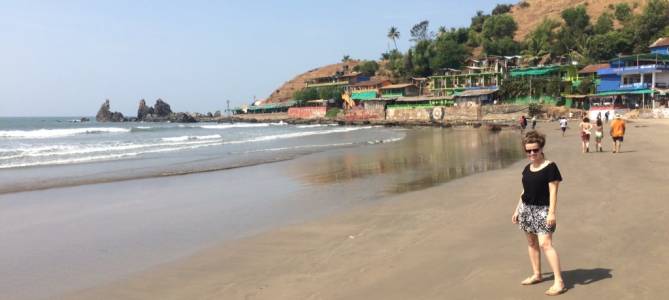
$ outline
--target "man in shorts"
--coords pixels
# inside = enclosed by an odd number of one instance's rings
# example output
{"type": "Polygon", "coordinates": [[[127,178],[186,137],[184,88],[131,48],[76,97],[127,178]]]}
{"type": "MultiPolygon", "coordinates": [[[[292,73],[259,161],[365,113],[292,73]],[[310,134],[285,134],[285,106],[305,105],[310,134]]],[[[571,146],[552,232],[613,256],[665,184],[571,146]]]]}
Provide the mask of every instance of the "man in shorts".
{"type": "Polygon", "coordinates": [[[562,132],[562,136],[564,137],[565,136],[565,132],[567,128],[567,119],[563,116],[561,116],[559,121],[560,125],[560,128],[562,132]]]}
{"type": "Polygon", "coordinates": [[[613,153],[619,153],[625,132],[626,127],[625,126],[625,122],[622,118],[620,114],[616,114],[615,118],[612,122],[610,126],[610,133],[614,143],[613,153]]]}

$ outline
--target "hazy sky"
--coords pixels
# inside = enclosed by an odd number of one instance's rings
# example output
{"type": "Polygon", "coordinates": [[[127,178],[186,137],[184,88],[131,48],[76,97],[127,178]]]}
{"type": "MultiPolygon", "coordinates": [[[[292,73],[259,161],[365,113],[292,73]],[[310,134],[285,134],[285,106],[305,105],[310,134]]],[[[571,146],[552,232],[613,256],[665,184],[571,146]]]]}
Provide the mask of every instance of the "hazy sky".
{"type": "Polygon", "coordinates": [[[386,35],[391,26],[398,26],[401,36],[398,46],[402,52],[410,46],[409,33],[411,26],[423,20],[430,20],[430,30],[436,31],[439,26],[454,27],[467,26],[477,10],[491,11],[497,3],[512,3],[516,1],[471,0],[465,1],[423,0],[401,1],[264,1],[256,0],[234,1],[143,1],[139,0],[89,1],[0,1],[0,116],[90,116],[95,114],[104,100],[110,98],[112,109],[130,116],[136,115],[138,100],[144,98],[152,106],[158,97],[169,103],[174,111],[211,112],[225,109],[227,99],[231,107],[251,102],[253,97],[266,98],[275,89],[294,76],[316,67],[337,62],[346,54],[356,59],[378,59],[392,44],[386,35]]]}

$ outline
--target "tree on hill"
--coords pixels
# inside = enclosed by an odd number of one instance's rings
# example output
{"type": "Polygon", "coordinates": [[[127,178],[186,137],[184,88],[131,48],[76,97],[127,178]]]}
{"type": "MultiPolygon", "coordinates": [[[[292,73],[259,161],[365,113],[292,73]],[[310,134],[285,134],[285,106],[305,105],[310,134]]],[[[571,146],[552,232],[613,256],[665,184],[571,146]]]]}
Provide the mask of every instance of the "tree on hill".
{"type": "Polygon", "coordinates": [[[415,25],[411,28],[410,34],[412,38],[410,40],[418,43],[418,42],[422,41],[429,40],[431,39],[432,35],[428,30],[429,25],[429,21],[425,20],[424,20],[415,25]]]}
{"type": "Polygon", "coordinates": [[[560,27],[560,23],[551,19],[544,19],[535,29],[526,36],[524,43],[525,50],[522,53],[527,56],[534,57],[541,57],[547,54],[551,53],[551,49],[556,37],[555,30],[560,27]]]}
{"type": "Polygon", "coordinates": [[[513,40],[513,37],[517,28],[517,24],[509,14],[502,14],[500,15],[494,15],[487,18],[486,19],[483,24],[482,34],[483,46],[486,54],[491,55],[515,55],[520,51],[521,45],[513,40]]]}
{"type": "Polygon", "coordinates": [[[353,68],[354,71],[360,72],[364,75],[369,76],[374,76],[376,72],[379,68],[379,66],[377,62],[372,60],[365,60],[360,63],[353,68]]]}
{"type": "Polygon", "coordinates": [[[438,70],[445,68],[452,68],[457,69],[461,67],[465,61],[471,54],[467,48],[463,43],[459,43],[455,40],[444,36],[436,39],[434,45],[433,55],[428,62],[433,73],[438,70]]]}
{"type": "Polygon", "coordinates": [[[399,49],[397,47],[396,40],[399,39],[400,35],[400,33],[396,27],[392,26],[391,27],[387,35],[387,37],[393,41],[395,48],[395,50],[399,49]]]}
{"type": "Polygon", "coordinates": [[[622,23],[624,23],[628,21],[632,16],[632,10],[628,3],[619,3],[618,4],[614,6],[614,15],[616,19],[617,20],[622,23]]]}
{"type": "Polygon", "coordinates": [[[665,0],[649,0],[642,13],[634,18],[632,27],[634,28],[633,34],[635,47],[634,49],[636,53],[648,52],[648,45],[658,38],[663,34],[666,27],[669,26],[669,1],[665,0]]]}
{"type": "Polygon", "coordinates": [[[494,15],[498,15],[507,13],[511,11],[511,8],[514,6],[511,4],[497,4],[495,8],[492,10],[491,14],[494,15]]]}
{"type": "Polygon", "coordinates": [[[598,18],[594,26],[593,25],[593,30],[595,34],[605,34],[612,30],[613,30],[613,21],[611,16],[609,13],[603,12],[598,18]]]}

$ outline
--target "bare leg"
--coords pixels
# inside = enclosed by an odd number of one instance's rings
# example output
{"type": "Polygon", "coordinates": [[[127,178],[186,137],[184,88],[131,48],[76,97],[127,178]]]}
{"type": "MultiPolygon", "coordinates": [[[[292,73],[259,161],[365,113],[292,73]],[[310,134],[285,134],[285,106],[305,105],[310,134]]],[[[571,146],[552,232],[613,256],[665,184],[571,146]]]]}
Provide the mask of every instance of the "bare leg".
{"type": "Polygon", "coordinates": [[[553,289],[558,290],[564,288],[564,283],[561,272],[560,265],[559,257],[556,251],[553,247],[552,242],[552,234],[544,234],[538,235],[538,240],[540,245],[543,250],[547,260],[554,274],[554,283],[552,287],[553,289]]]}
{"type": "Polygon", "coordinates": [[[533,274],[532,276],[522,282],[522,283],[526,284],[531,281],[536,280],[541,280],[541,259],[540,257],[541,253],[538,239],[537,235],[530,233],[526,233],[526,237],[528,242],[528,252],[532,268],[533,274]]]}

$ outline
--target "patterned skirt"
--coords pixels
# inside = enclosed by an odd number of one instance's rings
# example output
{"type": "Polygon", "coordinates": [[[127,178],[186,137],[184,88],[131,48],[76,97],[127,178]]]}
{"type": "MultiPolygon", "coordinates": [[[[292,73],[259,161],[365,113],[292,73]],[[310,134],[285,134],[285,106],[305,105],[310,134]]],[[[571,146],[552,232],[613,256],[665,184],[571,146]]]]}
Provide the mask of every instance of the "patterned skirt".
{"type": "Polygon", "coordinates": [[[521,202],[519,208],[518,213],[518,217],[519,225],[520,229],[528,233],[539,234],[546,234],[555,232],[555,226],[549,228],[546,223],[548,212],[548,206],[532,205],[526,204],[521,202]]]}

